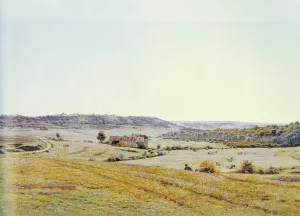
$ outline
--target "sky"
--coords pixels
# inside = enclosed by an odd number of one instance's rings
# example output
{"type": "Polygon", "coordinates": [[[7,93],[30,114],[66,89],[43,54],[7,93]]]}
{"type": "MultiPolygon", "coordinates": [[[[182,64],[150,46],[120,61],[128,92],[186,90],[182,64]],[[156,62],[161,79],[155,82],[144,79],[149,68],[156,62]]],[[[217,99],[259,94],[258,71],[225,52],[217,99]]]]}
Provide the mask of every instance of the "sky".
{"type": "Polygon", "coordinates": [[[281,123],[300,120],[300,1],[296,0],[123,0],[1,0],[0,46],[0,114],[16,114],[33,116],[66,113],[132,115],[154,116],[167,120],[224,120],[258,122],[276,122],[281,123]]]}

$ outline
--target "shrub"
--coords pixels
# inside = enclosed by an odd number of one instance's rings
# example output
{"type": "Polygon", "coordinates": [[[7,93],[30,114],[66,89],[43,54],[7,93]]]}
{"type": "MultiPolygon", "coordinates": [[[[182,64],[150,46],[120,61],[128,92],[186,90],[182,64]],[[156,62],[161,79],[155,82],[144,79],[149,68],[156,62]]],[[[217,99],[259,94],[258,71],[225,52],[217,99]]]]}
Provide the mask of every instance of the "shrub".
{"type": "Polygon", "coordinates": [[[138,143],[138,148],[141,149],[147,149],[146,145],[142,143],[138,143]]]}
{"type": "Polygon", "coordinates": [[[265,174],[266,173],[265,169],[264,169],[260,167],[257,169],[257,173],[260,174],[265,174]]]}
{"type": "Polygon", "coordinates": [[[121,154],[117,157],[116,156],[116,161],[123,161],[124,160],[124,156],[125,155],[121,154]]]}
{"type": "Polygon", "coordinates": [[[267,169],[266,169],[259,167],[256,171],[256,173],[261,174],[276,174],[280,173],[281,169],[279,168],[273,167],[271,166],[267,169]]]}
{"type": "Polygon", "coordinates": [[[118,140],[114,140],[110,143],[113,145],[116,145],[120,143],[120,141],[118,140]]]}
{"type": "Polygon", "coordinates": [[[113,162],[117,161],[117,160],[116,156],[112,155],[110,155],[110,157],[106,160],[109,162],[113,162]]]}
{"type": "Polygon", "coordinates": [[[161,148],[161,144],[158,144],[157,147],[157,149],[160,149],[161,148]]]}
{"type": "Polygon", "coordinates": [[[250,174],[254,173],[255,170],[254,167],[253,163],[250,161],[247,160],[243,161],[240,171],[239,169],[238,172],[243,173],[252,173],[250,174]]]}
{"type": "Polygon", "coordinates": [[[214,173],[218,172],[216,167],[214,163],[208,160],[203,161],[200,165],[200,167],[198,171],[203,172],[210,173],[214,173]]]}
{"type": "Polygon", "coordinates": [[[276,174],[280,173],[280,169],[275,167],[270,166],[266,171],[265,173],[268,174],[276,174]]]}
{"type": "Polygon", "coordinates": [[[160,151],[156,153],[159,154],[156,156],[162,156],[166,154],[165,152],[160,151]]]}
{"type": "Polygon", "coordinates": [[[234,157],[230,157],[226,160],[228,160],[228,162],[232,162],[236,159],[234,157]]]}
{"type": "Polygon", "coordinates": [[[196,148],[192,148],[193,152],[197,152],[199,150],[196,148]]]}
{"type": "Polygon", "coordinates": [[[180,145],[174,145],[176,146],[172,146],[171,149],[174,150],[180,150],[184,149],[184,147],[180,145]]]}
{"type": "Polygon", "coordinates": [[[170,151],[171,149],[172,148],[168,145],[166,148],[166,150],[170,151]]]}
{"type": "Polygon", "coordinates": [[[208,145],[204,147],[206,150],[210,149],[214,149],[209,145],[208,145]]]}

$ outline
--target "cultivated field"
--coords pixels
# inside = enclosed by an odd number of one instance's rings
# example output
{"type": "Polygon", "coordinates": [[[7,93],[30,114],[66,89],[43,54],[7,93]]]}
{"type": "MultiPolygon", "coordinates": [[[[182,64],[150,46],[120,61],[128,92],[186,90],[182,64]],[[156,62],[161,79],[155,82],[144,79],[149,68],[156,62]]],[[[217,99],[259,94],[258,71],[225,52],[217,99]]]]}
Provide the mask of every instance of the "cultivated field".
{"type": "MultiPolygon", "coordinates": [[[[132,149],[124,147],[115,147],[97,142],[96,137],[97,131],[79,130],[59,130],[41,131],[18,129],[6,129],[0,131],[2,135],[2,145],[18,143],[24,145],[37,145],[41,143],[34,136],[42,136],[44,140],[52,147],[44,153],[25,155],[18,155],[13,152],[0,155],[0,185],[1,215],[129,215],[296,215],[300,214],[300,165],[299,161],[300,147],[282,148],[272,148],[232,149],[218,143],[176,141],[157,138],[161,133],[153,133],[149,143],[150,148],[154,149],[159,145],[163,148],[175,146],[194,147],[187,150],[163,150],[168,153],[162,156],[144,159],[116,162],[105,162],[110,155],[136,156],[145,153],[144,149],[132,149]],[[266,168],[273,166],[281,169],[280,174],[268,175],[234,173],[244,160],[252,160],[254,166],[266,168]],[[221,173],[211,173],[191,172],[183,170],[185,163],[189,164],[194,171],[205,159],[218,164],[217,168],[221,173]],[[63,141],[54,140],[56,132],[60,133],[63,141]]],[[[129,134],[124,130],[118,129],[119,134],[129,134]]],[[[115,131],[106,131],[106,134],[115,134],[115,131]]]]}
{"type": "Polygon", "coordinates": [[[300,183],[287,181],[299,181],[299,176],[289,174],[284,176],[265,176],[234,174],[209,174],[183,171],[165,168],[137,166],[103,162],[86,162],[75,160],[67,160],[50,158],[39,155],[34,156],[15,156],[4,159],[11,164],[8,183],[10,190],[0,192],[6,197],[10,197],[10,205],[2,205],[4,215],[102,215],[214,215],[298,215],[300,211],[300,183]]]}

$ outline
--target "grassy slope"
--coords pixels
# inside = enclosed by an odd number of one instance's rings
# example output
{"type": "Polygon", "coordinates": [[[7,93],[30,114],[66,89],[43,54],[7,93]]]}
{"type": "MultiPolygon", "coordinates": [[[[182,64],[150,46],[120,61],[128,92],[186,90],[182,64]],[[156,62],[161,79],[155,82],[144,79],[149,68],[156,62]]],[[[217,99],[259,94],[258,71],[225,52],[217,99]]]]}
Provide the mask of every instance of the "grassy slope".
{"type": "Polygon", "coordinates": [[[20,156],[9,160],[13,178],[9,178],[12,190],[13,206],[9,215],[96,215],[100,214],[107,215],[228,215],[262,215],[273,214],[296,215],[300,213],[300,183],[281,182],[251,175],[229,174],[212,174],[198,173],[162,168],[137,166],[114,163],[94,162],[87,162],[49,158],[38,156],[20,156]]]}

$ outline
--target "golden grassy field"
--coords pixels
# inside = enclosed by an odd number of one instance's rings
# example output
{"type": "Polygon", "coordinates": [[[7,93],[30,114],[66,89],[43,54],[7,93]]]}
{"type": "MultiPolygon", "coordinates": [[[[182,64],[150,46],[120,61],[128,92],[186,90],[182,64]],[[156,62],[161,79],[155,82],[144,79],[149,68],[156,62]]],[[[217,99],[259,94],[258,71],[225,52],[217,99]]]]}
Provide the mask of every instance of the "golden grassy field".
{"type": "Polygon", "coordinates": [[[0,175],[1,183],[0,198],[2,197],[1,207],[2,215],[300,215],[300,182],[287,182],[293,180],[299,180],[299,174],[272,175],[220,174],[213,174],[201,173],[157,167],[152,167],[103,162],[91,162],[68,159],[61,159],[39,155],[25,155],[10,157],[1,157],[0,175]],[[4,172],[5,178],[1,178],[4,172]]]}

